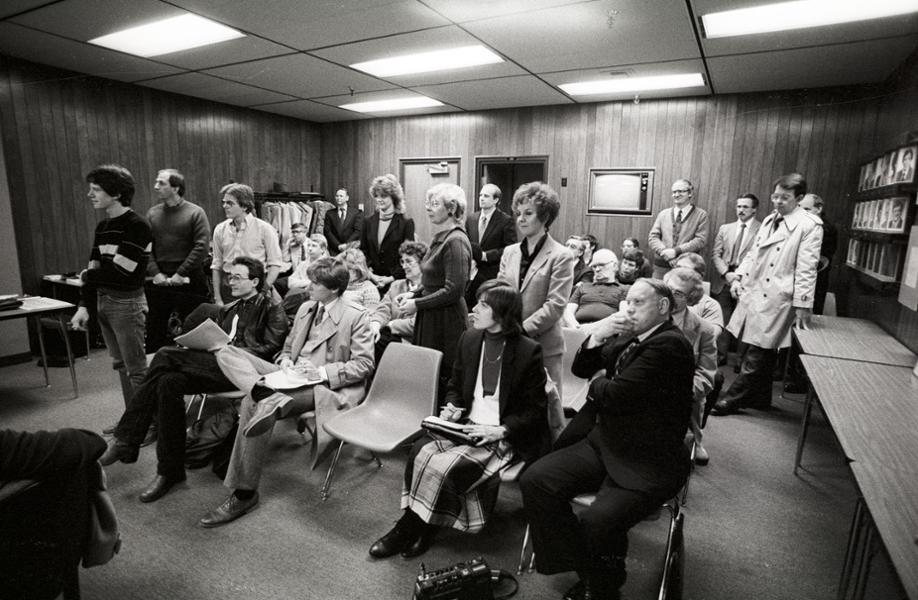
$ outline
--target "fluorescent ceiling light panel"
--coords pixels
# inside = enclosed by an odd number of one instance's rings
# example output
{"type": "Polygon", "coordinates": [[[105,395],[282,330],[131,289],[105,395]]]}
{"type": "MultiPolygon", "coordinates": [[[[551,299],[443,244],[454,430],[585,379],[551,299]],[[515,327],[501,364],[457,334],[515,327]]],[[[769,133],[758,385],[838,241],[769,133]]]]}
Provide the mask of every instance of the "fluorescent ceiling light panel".
{"type": "Polygon", "coordinates": [[[895,16],[918,12],[918,3],[914,0],[799,0],[706,14],[701,17],[706,38],[718,38],[815,27],[895,16]]]}
{"type": "Polygon", "coordinates": [[[152,57],[212,44],[236,38],[245,37],[243,33],[196,15],[187,14],[142,25],[89,40],[89,43],[143,57],[152,57]]]}
{"type": "Polygon", "coordinates": [[[362,113],[376,113],[381,112],[442,106],[443,103],[434,99],[423,96],[412,97],[354,103],[342,105],[338,107],[340,108],[362,113]]]}
{"type": "Polygon", "coordinates": [[[468,46],[399,56],[352,64],[351,67],[378,77],[385,77],[447,70],[473,66],[503,62],[502,58],[490,50],[481,45],[468,46]]]}
{"type": "Polygon", "coordinates": [[[700,73],[621,78],[570,83],[558,85],[562,90],[572,96],[591,95],[601,95],[694,87],[701,87],[705,85],[703,77],[700,73]]]}

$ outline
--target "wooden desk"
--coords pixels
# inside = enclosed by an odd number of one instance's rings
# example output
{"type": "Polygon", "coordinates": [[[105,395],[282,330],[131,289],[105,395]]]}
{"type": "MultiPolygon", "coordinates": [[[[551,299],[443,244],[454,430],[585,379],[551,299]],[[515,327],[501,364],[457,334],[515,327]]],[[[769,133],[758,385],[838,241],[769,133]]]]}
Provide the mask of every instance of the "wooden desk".
{"type": "Polygon", "coordinates": [[[804,330],[793,328],[793,336],[797,341],[801,354],[805,354],[892,365],[914,367],[918,359],[916,355],[873,322],[861,319],[816,315],[812,318],[810,327],[804,330]]]}
{"type": "Polygon", "coordinates": [[[818,398],[846,456],[851,460],[877,462],[898,470],[918,470],[914,461],[918,453],[918,433],[914,430],[918,419],[918,377],[913,376],[911,367],[894,366],[809,355],[802,355],[801,359],[810,382],[810,389],[805,402],[803,419],[794,468],[795,474],[799,466],[813,402],[818,398]]]}
{"type": "Polygon", "coordinates": [[[0,311],[0,321],[19,318],[26,318],[28,322],[34,323],[39,340],[46,387],[50,387],[47,365],[47,358],[41,328],[40,315],[47,314],[52,314],[56,316],[67,351],[68,360],[75,397],[78,397],[78,386],[75,372],[73,355],[67,329],[60,311],[75,308],[73,304],[55,299],[38,296],[30,296],[22,298],[23,303],[21,307],[15,309],[0,311]]]}
{"type": "Polygon", "coordinates": [[[858,532],[852,527],[852,539],[848,544],[852,549],[850,575],[852,570],[854,559],[859,555],[861,559],[854,585],[855,596],[863,594],[870,568],[870,560],[873,551],[870,547],[874,531],[879,534],[895,569],[910,599],[918,600],[918,501],[918,465],[907,472],[888,468],[885,464],[871,461],[854,461],[850,466],[871,518],[864,521],[865,528],[858,532]]]}

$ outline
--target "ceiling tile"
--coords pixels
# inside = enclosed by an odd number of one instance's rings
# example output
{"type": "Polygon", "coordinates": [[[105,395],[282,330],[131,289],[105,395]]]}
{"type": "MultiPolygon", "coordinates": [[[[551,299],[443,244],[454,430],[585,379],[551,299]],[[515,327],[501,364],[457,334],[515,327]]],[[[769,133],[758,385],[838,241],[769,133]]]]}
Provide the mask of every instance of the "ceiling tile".
{"type": "Polygon", "coordinates": [[[291,96],[260,89],[249,86],[199,73],[186,73],[138,83],[141,85],[153,88],[241,106],[246,106],[293,99],[291,96]]]}
{"type": "Polygon", "coordinates": [[[584,0],[500,0],[484,2],[480,0],[425,0],[426,4],[450,20],[459,23],[492,18],[514,14],[526,13],[545,8],[580,3],[584,0]]]}
{"type": "Polygon", "coordinates": [[[395,86],[353,70],[337,66],[315,57],[300,53],[294,55],[272,58],[209,70],[205,72],[237,81],[305,98],[325,96],[348,93],[350,87],[356,92],[388,89],[395,86]]]}
{"type": "Polygon", "coordinates": [[[713,85],[718,94],[771,90],[821,87],[881,82],[916,49],[916,40],[910,36],[888,40],[882,40],[772,52],[709,58],[707,62],[713,85]]]}
{"type": "MultiPolygon", "coordinates": [[[[407,54],[481,44],[481,42],[456,26],[446,27],[354,43],[315,51],[311,53],[342,65],[407,54]]],[[[522,74],[526,72],[511,62],[503,62],[494,64],[438,72],[386,77],[386,80],[408,87],[501,76],[522,74]]]]}
{"type": "Polygon", "coordinates": [[[415,91],[466,110],[481,110],[513,107],[572,103],[568,97],[533,75],[521,76],[416,87],[415,91]]]}
{"type": "Polygon", "coordinates": [[[316,48],[370,38],[389,35],[449,24],[447,20],[415,0],[311,0],[308,5],[301,0],[260,0],[256,3],[243,1],[211,0],[175,0],[175,4],[229,24],[301,50],[316,48]]]}
{"type": "Polygon", "coordinates": [[[12,19],[11,21],[81,41],[85,41],[123,29],[162,19],[186,14],[186,11],[157,0],[64,0],[12,19]]]}
{"type": "Polygon", "coordinates": [[[156,57],[158,61],[179,67],[197,70],[284,54],[293,52],[288,48],[257,37],[248,36],[218,43],[163,55],[156,57]]]}
{"type": "Polygon", "coordinates": [[[368,119],[372,118],[371,116],[337,108],[308,100],[299,100],[297,101],[262,105],[253,107],[255,109],[315,122],[329,122],[368,119]]]}
{"type": "MultiPolygon", "coordinates": [[[[616,71],[625,74],[617,77],[638,77],[695,73],[704,73],[704,63],[699,59],[694,60],[676,61],[661,63],[617,66],[616,71]]],[[[544,80],[553,85],[596,80],[609,79],[609,68],[601,68],[600,69],[576,70],[544,74],[540,75],[544,80]]],[[[641,98],[662,98],[705,95],[710,93],[710,87],[705,87],[641,92],[637,95],[641,98]]],[[[613,94],[584,96],[578,96],[574,98],[577,103],[600,102],[619,100],[632,100],[635,96],[634,92],[613,94]]]]}
{"type": "MultiPolygon", "coordinates": [[[[409,90],[397,89],[359,94],[334,96],[321,99],[323,103],[334,106],[339,106],[350,103],[386,100],[394,98],[403,98],[423,95],[409,90]]],[[[458,108],[448,105],[417,109],[411,109],[403,111],[391,111],[376,113],[367,113],[372,117],[393,117],[398,116],[428,114],[450,112],[456,112],[458,108]]]]}
{"type": "Polygon", "coordinates": [[[8,17],[37,7],[47,3],[48,0],[4,0],[0,9],[0,19],[8,17]]]}
{"type": "MultiPolygon", "coordinates": [[[[777,50],[862,41],[879,38],[918,34],[918,13],[900,17],[893,17],[845,24],[760,34],[711,39],[702,38],[702,45],[707,56],[717,56],[771,50],[777,50]]],[[[754,2],[731,0],[691,0],[694,12],[699,21],[700,32],[700,17],[705,14],[763,4],[760,0],[754,2]]]]}
{"type": "Polygon", "coordinates": [[[36,31],[4,21],[0,26],[0,52],[34,62],[110,79],[129,82],[181,73],[180,69],[98,47],[80,43],[49,34],[36,31]]]}
{"type": "Polygon", "coordinates": [[[516,15],[465,24],[466,29],[523,67],[535,73],[597,66],[675,60],[700,57],[687,9],[682,2],[648,2],[644,0],[603,0],[529,12],[523,20],[516,15]]]}

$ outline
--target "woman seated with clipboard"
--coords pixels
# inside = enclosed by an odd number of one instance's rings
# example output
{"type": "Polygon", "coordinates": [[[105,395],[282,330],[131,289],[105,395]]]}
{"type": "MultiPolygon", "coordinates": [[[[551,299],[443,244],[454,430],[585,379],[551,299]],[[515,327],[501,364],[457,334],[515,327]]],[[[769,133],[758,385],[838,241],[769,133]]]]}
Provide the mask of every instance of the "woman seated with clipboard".
{"type": "MultiPolygon", "coordinates": [[[[368,553],[376,559],[400,554],[407,559],[427,551],[440,525],[474,533],[482,529],[496,502],[502,469],[517,461],[531,462],[548,451],[551,443],[546,406],[546,377],[540,345],[523,334],[521,300],[518,292],[503,282],[491,279],[479,288],[471,317],[473,327],[461,335],[445,402],[438,419],[449,423],[438,426],[424,425],[426,432],[412,447],[406,467],[401,503],[404,513],[393,529],[373,544],[368,553]]],[[[430,417],[425,423],[438,420],[430,417]]]]}

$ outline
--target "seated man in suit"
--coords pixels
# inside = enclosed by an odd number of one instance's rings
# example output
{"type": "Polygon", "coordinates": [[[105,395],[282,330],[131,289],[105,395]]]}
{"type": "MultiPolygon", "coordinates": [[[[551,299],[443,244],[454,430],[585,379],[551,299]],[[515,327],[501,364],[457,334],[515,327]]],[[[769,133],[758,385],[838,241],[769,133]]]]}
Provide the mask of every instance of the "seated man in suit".
{"type": "MultiPolygon", "coordinates": [[[[145,380],[137,388],[118,424],[112,443],[100,459],[103,466],[117,462],[136,463],[140,446],[155,412],[158,416],[157,460],[157,476],[140,496],[142,502],[152,502],[163,496],[175,483],[186,480],[184,463],[186,430],[184,394],[233,391],[234,385],[219,371],[214,353],[166,345],[157,352],[150,364],[145,380]]],[[[215,310],[215,320],[225,332],[236,332],[228,345],[254,357],[270,358],[280,349],[287,332],[287,321],[281,305],[264,292],[260,292],[265,275],[265,267],[260,261],[247,257],[237,257],[228,272],[228,282],[235,301],[218,308],[213,305],[200,305],[198,315],[208,308],[215,310]]]]}
{"type": "Polygon", "coordinates": [[[582,345],[571,368],[575,375],[587,378],[603,367],[606,373],[591,382],[587,403],[556,442],[556,450],[535,462],[520,478],[525,513],[531,528],[538,571],[545,574],[576,570],[581,580],[563,596],[567,599],[618,599],[618,589],[624,582],[629,529],[678,492],[690,472],[689,454],[683,442],[690,418],[695,361],[691,345],[670,319],[675,299],[663,281],[640,279],[629,289],[626,308],[604,321],[582,345]],[[596,501],[578,517],[573,513],[569,500],[582,493],[596,493],[596,501]]]}
{"type": "Polygon", "coordinates": [[[259,502],[257,488],[276,420],[295,410],[302,412],[314,409],[316,413],[317,459],[330,438],[322,427],[324,420],[337,411],[356,406],[365,396],[365,384],[374,369],[374,349],[367,311],[341,298],[348,285],[349,273],[344,263],[331,258],[322,258],[312,263],[308,270],[310,300],[303,303],[295,317],[291,331],[275,364],[230,346],[220,349],[216,355],[220,369],[238,388],[246,392],[240,410],[240,421],[224,485],[234,491],[221,505],[208,513],[199,523],[203,527],[215,527],[232,521],[249,511],[259,502]],[[301,375],[318,383],[297,389],[292,396],[273,389],[265,383],[264,376],[280,370],[301,375]]]}
{"type": "Polygon", "coordinates": [[[579,328],[589,333],[596,322],[611,315],[617,311],[627,292],[627,287],[618,283],[615,277],[618,267],[618,262],[615,253],[607,249],[599,249],[592,257],[590,267],[593,273],[593,281],[580,282],[575,286],[562,318],[563,327],[579,328]]]}

